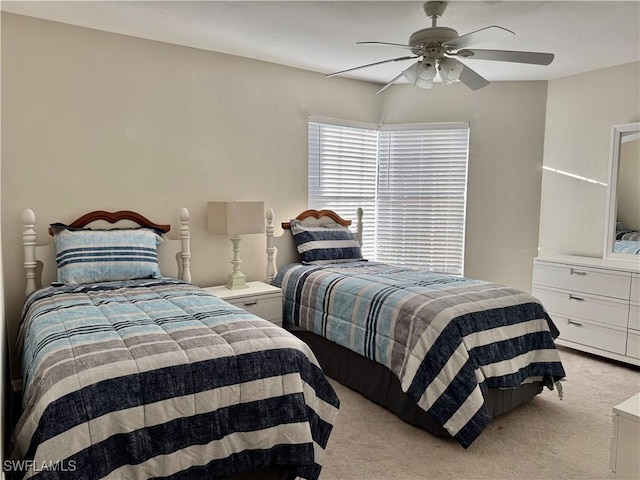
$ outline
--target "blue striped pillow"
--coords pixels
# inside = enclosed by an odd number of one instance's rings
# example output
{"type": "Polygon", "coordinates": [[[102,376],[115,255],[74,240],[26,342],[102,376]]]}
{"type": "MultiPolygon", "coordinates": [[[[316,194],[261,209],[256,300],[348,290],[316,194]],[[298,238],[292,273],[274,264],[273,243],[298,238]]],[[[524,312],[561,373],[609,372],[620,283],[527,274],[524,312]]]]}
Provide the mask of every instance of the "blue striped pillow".
{"type": "Polygon", "coordinates": [[[361,248],[353,233],[347,228],[335,223],[319,225],[308,224],[295,219],[290,222],[292,232],[302,263],[315,264],[341,263],[362,260],[361,248]]]}
{"type": "Polygon", "coordinates": [[[147,278],[157,278],[161,276],[158,264],[157,246],[163,239],[151,229],[121,229],[107,230],[73,229],[61,224],[52,224],[58,270],[58,281],[65,284],[79,284],[147,278]]]}

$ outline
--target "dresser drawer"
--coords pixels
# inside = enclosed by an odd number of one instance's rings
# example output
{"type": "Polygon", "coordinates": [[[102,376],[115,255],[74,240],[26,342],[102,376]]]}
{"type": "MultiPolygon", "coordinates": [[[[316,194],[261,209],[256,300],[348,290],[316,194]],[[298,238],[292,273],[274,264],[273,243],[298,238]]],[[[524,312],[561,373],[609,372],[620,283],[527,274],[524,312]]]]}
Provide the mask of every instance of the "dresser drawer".
{"type": "Polygon", "coordinates": [[[632,274],[631,293],[630,292],[631,301],[640,304],[640,275],[636,273],[632,274]]]}
{"type": "Polygon", "coordinates": [[[536,261],[534,267],[533,284],[587,293],[628,300],[630,293],[631,273],[609,271],[602,269],[594,269],[586,267],[540,262],[536,261]]]}
{"type": "Polygon", "coordinates": [[[630,331],[628,334],[627,342],[626,355],[640,360],[640,335],[630,331]]]}
{"type": "Polygon", "coordinates": [[[281,320],[282,312],[282,298],[281,294],[276,296],[261,296],[245,297],[234,299],[228,299],[227,302],[244,309],[255,315],[267,320],[281,320]]]}
{"type": "Polygon", "coordinates": [[[559,330],[561,339],[619,354],[624,355],[627,349],[627,333],[622,331],[608,328],[557,315],[552,315],[552,319],[559,330]]]}
{"type": "Polygon", "coordinates": [[[631,304],[629,312],[629,320],[628,325],[629,329],[636,330],[640,335],[640,305],[635,305],[631,304]]]}
{"type": "Polygon", "coordinates": [[[533,295],[541,301],[545,308],[550,313],[555,313],[567,316],[571,318],[584,319],[609,325],[626,330],[628,322],[629,308],[629,303],[621,300],[565,290],[552,290],[541,287],[534,287],[533,291],[533,295]]]}

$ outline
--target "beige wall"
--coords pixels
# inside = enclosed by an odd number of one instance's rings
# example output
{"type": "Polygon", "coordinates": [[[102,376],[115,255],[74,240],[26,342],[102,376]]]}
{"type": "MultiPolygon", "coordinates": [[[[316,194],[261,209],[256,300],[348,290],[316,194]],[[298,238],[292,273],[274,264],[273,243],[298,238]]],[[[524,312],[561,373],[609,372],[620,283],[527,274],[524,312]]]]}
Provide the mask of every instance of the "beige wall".
{"type": "MultiPolygon", "coordinates": [[[[135,209],[156,222],[171,221],[176,229],[179,207],[188,207],[192,218],[193,283],[200,285],[222,284],[231,268],[231,242],[206,233],[205,203],[209,200],[262,200],[276,212],[277,220],[287,219],[306,208],[307,176],[307,114],[376,123],[468,121],[471,125],[466,261],[465,274],[529,290],[537,236],[546,93],[546,82],[496,83],[475,93],[458,84],[426,91],[399,85],[374,98],[378,85],[339,78],[326,79],[324,75],[231,56],[96,31],[2,13],[2,235],[5,281],[9,336],[13,340],[24,288],[20,240],[22,210],[31,208],[36,212],[38,234],[44,239],[48,222],[70,220],[92,209],[135,209]]],[[[264,240],[260,235],[242,239],[243,270],[251,280],[264,278],[264,240]]]]}
{"type": "MultiPolygon", "coordinates": [[[[213,200],[265,200],[265,206],[274,209],[279,220],[288,219],[306,208],[307,182],[307,114],[323,115],[376,123],[379,116],[375,85],[339,78],[327,80],[323,75],[247,59],[2,13],[2,226],[5,278],[5,295],[10,326],[8,338],[13,339],[25,285],[22,267],[21,216],[25,207],[35,210],[40,240],[47,240],[46,229],[50,221],[69,221],[90,210],[134,209],[156,222],[171,222],[177,234],[179,209],[186,206],[191,214],[192,240],[192,281],[198,285],[222,284],[231,270],[232,246],[229,239],[206,233],[206,202],[213,200]]],[[[266,262],[264,236],[244,236],[242,243],[243,270],[251,280],[264,279],[266,262]]]]}
{"type": "MultiPolygon", "coordinates": [[[[612,125],[640,121],[640,61],[621,66],[595,71],[551,81],[549,85],[545,133],[544,166],[607,184],[608,180],[610,139],[612,125]]],[[[540,256],[562,254],[602,257],[605,226],[607,188],[599,184],[580,180],[545,169],[543,173],[539,240],[540,256]]]]}

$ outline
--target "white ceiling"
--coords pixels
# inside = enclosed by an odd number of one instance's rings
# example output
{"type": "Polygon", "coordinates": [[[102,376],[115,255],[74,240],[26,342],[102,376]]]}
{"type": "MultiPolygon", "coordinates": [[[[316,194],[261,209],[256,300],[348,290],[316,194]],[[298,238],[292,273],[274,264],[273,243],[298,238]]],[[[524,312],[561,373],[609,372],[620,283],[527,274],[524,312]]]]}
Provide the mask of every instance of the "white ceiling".
{"type": "MultiPolygon", "coordinates": [[[[389,1],[280,1],[82,1],[1,1],[1,10],[10,12],[117,33],[247,57],[323,73],[329,73],[373,62],[406,55],[406,51],[397,47],[356,45],[357,41],[381,41],[406,44],[412,32],[431,25],[422,9],[423,2],[389,1]]],[[[498,25],[513,31],[516,35],[499,41],[484,43],[477,48],[548,52],[556,54],[550,66],[540,66],[478,60],[465,60],[466,64],[490,81],[553,79],[640,60],[640,1],[488,1],[451,1],[438,25],[455,28],[460,35],[491,25],[498,25]]],[[[349,77],[384,84],[412,63],[402,62],[367,68],[350,73],[349,77]]]]}

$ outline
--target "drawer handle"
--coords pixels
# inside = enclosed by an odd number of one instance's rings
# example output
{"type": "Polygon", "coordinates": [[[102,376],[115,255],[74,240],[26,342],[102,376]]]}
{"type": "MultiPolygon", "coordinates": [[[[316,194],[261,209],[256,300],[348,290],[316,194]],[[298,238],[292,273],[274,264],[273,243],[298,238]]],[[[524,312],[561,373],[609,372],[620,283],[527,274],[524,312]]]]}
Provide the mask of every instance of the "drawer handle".
{"type": "Polygon", "coordinates": [[[579,326],[577,327],[582,327],[583,325],[582,323],[573,321],[572,320],[568,320],[568,324],[570,325],[579,326]]]}
{"type": "Polygon", "coordinates": [[[584,298],[580,297],[570,294],[569,293],[569,299],[571,300],[582,301],[586,300],[584,298]]]}
{"type": "Polygon", "coordinates": [[[573,275],[579,275],[583,276],[587,274],[587,272],[579,270],[576,270],[572,268],[570,270],[570,274],[573,275]]]}
{"type": "Polygon", "coordinates": [[[245,301],[244,306],[252,306],[257,305],[258,302],[256,301],[248,301],[250,302],[246,302],[245,301]]]}

